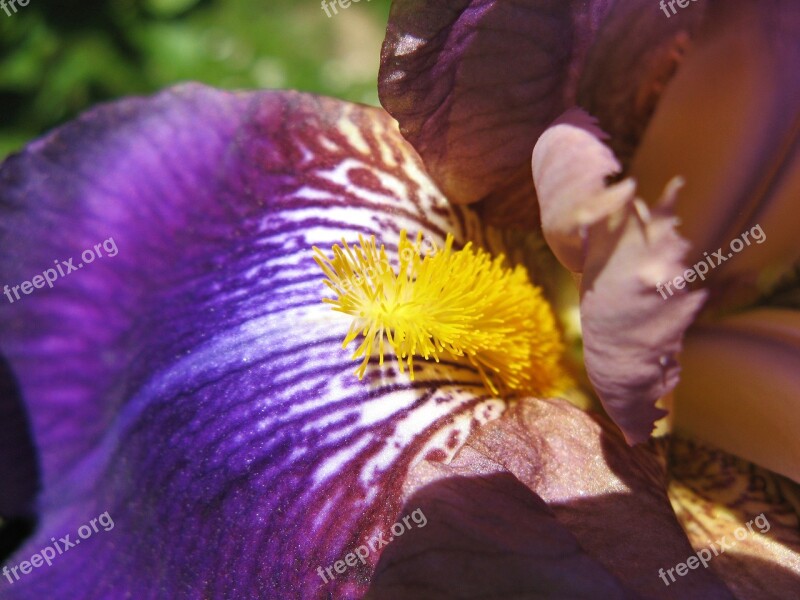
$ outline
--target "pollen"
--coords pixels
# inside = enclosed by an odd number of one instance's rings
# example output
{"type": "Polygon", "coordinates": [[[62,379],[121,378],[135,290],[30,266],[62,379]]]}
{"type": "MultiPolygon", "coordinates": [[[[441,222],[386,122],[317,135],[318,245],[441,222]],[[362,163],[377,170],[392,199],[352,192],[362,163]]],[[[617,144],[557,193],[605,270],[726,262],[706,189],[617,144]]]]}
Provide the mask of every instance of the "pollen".
{"type": "Polygon", "coordinates": [[[397,358],[401,373],[407,368],[413,381],[415,359],[466,361],[474,367],[491,393],[523,393],[542,397],[558,393],[568,379],[562,368],[563,344],[553,312],[538,287],[532,284],[524,266],[506,267],[504,255],[494,257],[468,243],[460,250],[453,250],[454,237],[449,233],[443,247],[424,254],[420,251],[421,232],[412,243],[404,229],[400,235],[396,268],[389,259],[383,245],[378,248],[374,236],[369,239],[359,236],[359,244],[334,245],[332,260],[317,247],[313,247],[315,260],[327,278],[323,282],[336,296],[322,299],[336,311],[349,315],[353,319],[343,343],[343,349],[361,337],[351,359],[362,360],[355,373],[362,380],[372,356],[377,355],[382,366],[385,354],[391,350],[397,358]]]}

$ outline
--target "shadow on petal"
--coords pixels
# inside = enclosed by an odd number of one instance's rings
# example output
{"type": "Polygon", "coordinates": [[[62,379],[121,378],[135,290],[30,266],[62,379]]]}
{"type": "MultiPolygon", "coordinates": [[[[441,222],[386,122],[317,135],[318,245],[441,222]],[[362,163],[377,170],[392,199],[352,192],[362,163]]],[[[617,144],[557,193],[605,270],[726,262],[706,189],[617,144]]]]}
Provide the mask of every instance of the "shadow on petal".
{"type": "Polygon", "coordinates": [[[509,599],[537,598],[562,599],[633,599],[639,597],[628,590],[600,564],[588,555],[564,526],[560,524],[545,503],[509,472],[473,477],[451,476],[427,485],[415,493],[407,502],[403,514],[421,510],[428,522],[421,528],[411,528],[388,545],[377,566],[366,600],[438,600],[480,598],[509,599]]]}

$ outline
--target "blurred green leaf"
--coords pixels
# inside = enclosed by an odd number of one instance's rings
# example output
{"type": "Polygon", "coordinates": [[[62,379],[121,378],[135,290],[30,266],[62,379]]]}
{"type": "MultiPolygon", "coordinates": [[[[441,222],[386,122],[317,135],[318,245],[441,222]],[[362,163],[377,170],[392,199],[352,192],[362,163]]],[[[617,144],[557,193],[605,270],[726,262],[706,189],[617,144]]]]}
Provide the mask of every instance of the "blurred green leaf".
{"type": "Polygon", "coordinates": [[[224,88],[293,88],[377,105],[376,82],[379,52],[391,0],[373,0],[345,8],[328,18],[317,0],[36,0],[10,18],[0,19],[0,158],[95,103],[127,95],[150,93],[181,81],[193,80],[224,88]]]}

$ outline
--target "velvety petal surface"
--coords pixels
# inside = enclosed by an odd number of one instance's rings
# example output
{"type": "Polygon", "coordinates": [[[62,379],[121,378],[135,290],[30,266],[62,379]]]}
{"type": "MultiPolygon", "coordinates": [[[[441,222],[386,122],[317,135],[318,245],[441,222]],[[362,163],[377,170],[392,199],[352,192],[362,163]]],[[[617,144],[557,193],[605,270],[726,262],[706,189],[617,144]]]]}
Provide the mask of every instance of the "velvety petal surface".
{"type": "Polygon", "coordinates": [[[681,290],[660,291],[658,286],[684,273],[687,244],[677,233],[673,207],[680,180],[670,182],[657,207],[651,211],[637,196],[634,181],[627,180],[608,186],[606,182],[620,167],[609,149],[600,141],[602,134],[583,113],[570,111],[541,137],[533,152],[532,169],[541,207],[543,233],[561,262],[572,271],[582,272],[580,310],[587,373],[605,408],[632,444],[649,438],[655,421],[665,413],[654,405],[677,385],[680,370],[677,359],[683,335],[704,302],[704,293],[681,290]]]}
{"type": "Polygon", "coordinates": [[[44,485],[36,507],[40,518],[35,534],[6,564],[14,566],[66,535],[81,543],[12,583],[0,578],[3,599],[200,598],[351,598],[360,596],[380,551],[325,584],[317,573],[359,545],[364,537],[391,524],[400,508],[400,488],[410,465],[425,456],[450,457],[475,424],[497,418],[504,406],[487,395],[476,374],[461,365],[419,363],[413,384],[390,365],[371,365],[363,383],[356,379],[350,353],[340,348],[349,324],[319,301],[325,292],[311,249],[374,233],[394,255],[400,227],[421,232],[440,245],[449,230],[460,241],[486,242],[474,216],[451,208],[424,173],[418,157],[403,141],[393,121],[382,111],[294,93],[225,93],[189,84],[147,99],[131,99],[95,109],[8,159],[0,171],[1,280],[15,286],[72,257],[77,270],[0,307],[0,346],[29,414],[44,485]],[[79,539],[80,528],[107,511],[115,526],[79,539]],[[112,238],[118,251],[89,261],[83,251],[112,238]]]}
{"type": "Polygon", "coordinates": [[[382,55],[379,89],[382,103],[400,123],[402,132],[420,153],[432,175],[452,201],[465,203],[481,200],[486,218],[529,227],[536,219],[535,196],[530,185],[529,154],[538,137],[559,114],[577,103],[600,117],[602,126],[612,134],[612,146],[627,163],[663,90],[675,72],[705,10],[700,6],[668,18],[648,1],[578,0],[523,0],[505,3],[494,0],[458,0],[432,3],[419,0],[396,0],[393,4],[382,55]]]}
{"type": "Polygon", "coordinates": [[[501,188],[505,197],[521,187],[525,190],[519,199],[534,207],[529,175],[529,156],[535,142],[546,126],[574,102],[577,78],[590,44],[611,3],[607,0],[584,2],[545,0],[502,2],[494,0],[459,0],[432,3],[419,0],[400,0],[393,3],[382,54],[379,88],[382,104],[400,123],[402,132],[422,156],[433,177],[453,202],[474,202],[501,188]]]}
{"type": "Polygon", "coordinates": [[[503,472],[479,476],[458,475],[460,467],[428,463],[432,471],[440,477],[414,494],[405,506],[410,509],[423,511],[428,521],[424,528],[395,539],[383,554],[366,599],[387,600],[440,600],[483,597],[498,599],[511,598],[593,599],[599,597],[610,599],[637,598],[601,565],[587,554],[564,526],[560,524],[544,502],[511,474],[503,472]]]}
{"type": "Polygon", "coordinates": [[[800,222],[797,199],[800,194],[800,77],[796,76],[800,58],[800,5],[791,0],[772,0],[756,3],[739,0],[710,0],[706,29],[665,93],[633,163],[632,173],[639,181],[644,198],[653,198],[672,177],[681,176],[686,182],[676,209],[682,220],[681,231],[694,246],[688,259],[693,265],[719,249],[721,253],[708,277],[719,291],[720,300],[732,301],[729,282],[736,282],[752,291],[738,303],[750,302],[800,257],[796,237],[800,222]],[[759,225],[766,239],[754,242],[752,234],[738,254],[730,244],[759,225]]]}
{"type": "Polygon", "coordinates": [[[666,496],[666,472],[658,456],[645,447],[630,448],[609,421],[585,413],[564,401],[524,399],[509,409],[503,417],[477,430],[448,466],[424,461],[414,468],[406,486],[406,512],[425,505],[428,515],[441,515],[447,527],[413,530],[391,544],[378,565],[372,589],[381,592],[374,597],[469,598],[466,586],[471,582],[488,597],[509,598],[625,597],[662,598],[733,598],[724,585],[712,573],[701,573],[679,589],[663,585],[657,570],[684,560],[692,551],[666,496]],[[477,565],[495,561],[497,568],[478,578],[477,565]],[[596,561],[604,570],[586,564],[587,556],[596,561]],[[548,569],[540,571],[544,556],[550,557],[548,569]],[[596,578],[594,584],[586,580],[586,573],[596,578]],[[492,584],[499,593],[491,595],[492,584]]]}
{"type": "Polygon", "coordinates": [[[800,438],[797,433],[800,426],[800,312],[788,309],[759,309],[746,312],[694,328],[687,337],[682,362],[684,369],[681,382],[675,393],[675,425],[679,430],[800,482],[800,438]]]}

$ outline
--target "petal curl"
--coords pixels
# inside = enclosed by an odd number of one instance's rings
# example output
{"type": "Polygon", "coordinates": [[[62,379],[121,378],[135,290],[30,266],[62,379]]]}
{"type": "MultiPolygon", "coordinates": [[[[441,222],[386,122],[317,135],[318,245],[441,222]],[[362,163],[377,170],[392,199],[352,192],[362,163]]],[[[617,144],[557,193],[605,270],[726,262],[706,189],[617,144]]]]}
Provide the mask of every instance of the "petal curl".
{"type": "Polygon", "coordinates": [[[400,229],[421,230],[441,245],[448,230],[462,240],[485,241],[473,214],[451,208],[424,173],[421,163],[385,112],[295,93],[225,93],[190,84],[151,98],[126,100],[96,109],[44,138],[4,163],[0,172],[3,253],[0,268],[3,281],[19,282],[108,238],[114,238],[119,254],[105,257],[0,310],[0,347],[12,370],[29,413],[43,471],[38,531],[10,561],[13,565],[50,544],[51,536],[75,535],[79,527],[107,510],[116,524],[58,557],[51,567],[37,570],[3,589],[3,598],[214,597],[359,597],[379,553],[326,586],[316,572],[361,543],[362,537],[393,522],[406,469],[424,456],[450,457],[474,424],[498,417],[504,405],[487,396],[476,373],[462,365],[425,364],[413,384],[390,367],[372,366],[363,384],[354,377],[349,354],[340,347],[348,326],[319,301],[325,290],[310,248],[373,234],[385,241],[391,256],[400,229]]]}
{"type": "Polygon", "coordinates": [[[688,245],[676,232],[673,206],[680,182],[675,180],[667,188],[657,207],[652,211],[636,196],[634,181],[626,180],[607,187],[606,179],[618,170],[619,164],[611,152],[600,140],[602,135],[583,113],[573,111],[566,114],[542,136],[534,149],[532,163],[535,184],[540,198],[543,233],[564,265],[576,272],[583,272],[581,283],[581,320],[587,373],[605,408],[631,443],[643,442],[650,435],[654,422],[664,414],[654,403],[671,391],[678,382],[679,370],[677,359],[683,334],[705,301],[705,293],[680,291],[668,297],[657,287],[682,274],[688,245]]]}
{"type": "Polygon", "coordinates": [[[628,179],[609,187],[605,180],[621,172],[621,166],[611,150],[599,140],[608,139],[589,115],[577,109],[572,109],[563,114],[539,139],[532,154],[532,170],[535,187],[539,199],[542,228],[545,238],[556,256],[566,268],[577,273],[582,273],[586,256],[586,245],[589,227],[629,204],[635,198],[635,183],[628,179]]]}

